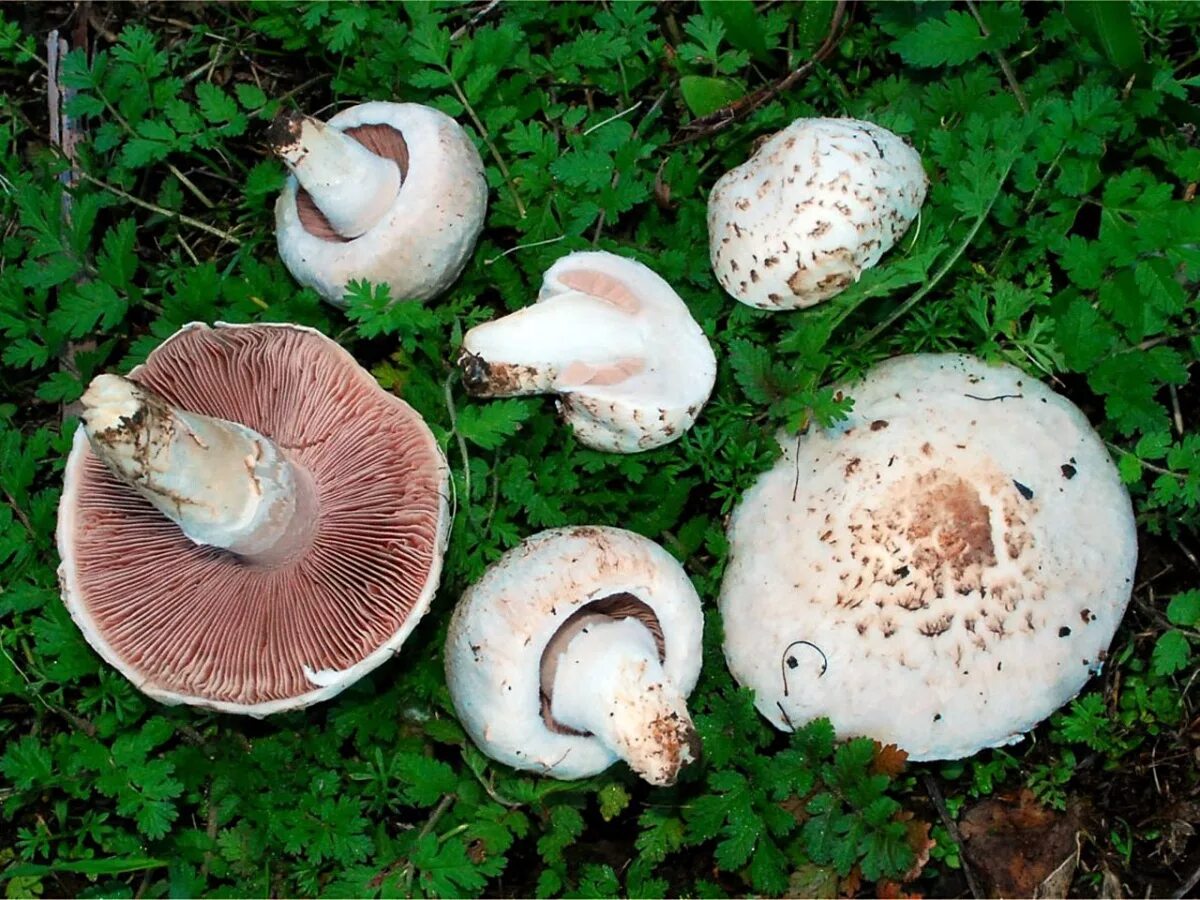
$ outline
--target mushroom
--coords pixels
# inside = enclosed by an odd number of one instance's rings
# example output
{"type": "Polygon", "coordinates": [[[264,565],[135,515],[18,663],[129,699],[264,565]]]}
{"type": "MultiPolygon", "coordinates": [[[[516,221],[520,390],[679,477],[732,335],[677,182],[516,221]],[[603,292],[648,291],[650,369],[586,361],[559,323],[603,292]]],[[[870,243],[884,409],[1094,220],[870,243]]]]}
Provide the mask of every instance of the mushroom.
{"type": "Polygon", "coordinates": [[[423,300],[444,292],[462,272],[480,234],[487,205],[487,185],[479,153],[466,133],[452,118],[432,108],[412,103],[369,102],[343,110],[326,123],[294,113],[283,114],[271,127],[267,140],[292,172],[275,206],[279,254],[295,278],[335,305],[344,305],[344,292],[351,279],[389,285],[392,298],[423,300]]]}
{"type": "Polygon", "coordinates": [[[755,690],[757,709],[781,730],[827,715],[841,736],[863,735],[900,746],[915,760],[952,759],[1013,742],[1077,694],[1101,664],[1130,597],[1138,546],[1130,499],[1101,440],[1072,403],[1011,366],[987,364],[970,356],[930,354],[900,357],[882,364],[845,390],[855,401],[850,417],[832,428],[814,428],[797,438],[780,438],[785,454],[743,497],[729,524],[730,558],[720,594],[727,661],[736,681],[755,690]]]}
{"type": "Polygon", "coordinates": [[[289,325],[188,325],[162,344],[128,377],[97,375],[82,399],[85,408],[66,467],[57,531],[63,599],[90,644],[143,692],[167,704],[185,703],[256,716],[302,707],[331,697],[392,656],[425,613],[438,583],[448,527],[447,466],[429,428],[411,407],[383,390],[337,343],[310,329],[289,325]]]}
{"type": "Polygon", "coordinates": [[[507,553],[465,592],[451,619],[444,661],[453,704],[466,730],[484,753],[506,764],[563,779],[576,779],[599,773],[621,758],[652,785],[673,784],[681,767],[698,759],[701,747],[684,702],[700,675],[703,620],[699,598],[680,564],[658,545],[632,532],[609,527],[577,527],[542,531],[507,553]]]}
{"type": "Polygon", "coordinates": [[[679,296],[662,278],[641,263],[606,252],[577,252],[561,258],[547,271],[536,303],[502,318],[475,327],[466,334],[458,362],[468,392],[477,397],[501,397],[545,393],[557,393],[559,411],[585,446],[604,451],[631,453],[668,444],[690,428],[714,387],[716,359],[705,335],[679,296]]]}
{"type": "Polygon", "coordinates": [[[808,307],[830,298],[854,282],[903,236],[921,208],[929,184],[917,152],[894,133],[871,123],[853,119],[799,119],[764,142],[749,160],[718,179],[707,202],[711,265],[721,285],[735,300],[761,309],[776,310],[808,307]]]}

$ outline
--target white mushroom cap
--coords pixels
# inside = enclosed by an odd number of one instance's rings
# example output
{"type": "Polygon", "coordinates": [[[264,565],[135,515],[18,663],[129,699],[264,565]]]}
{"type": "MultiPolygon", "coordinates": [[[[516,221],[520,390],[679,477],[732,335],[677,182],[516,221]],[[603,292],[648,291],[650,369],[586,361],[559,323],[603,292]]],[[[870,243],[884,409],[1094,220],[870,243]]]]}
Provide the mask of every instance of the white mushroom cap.
{"type": "Polygon", "coordinates": [[[641,263],[606,252],[577,252],[560,259],[547,271],[536,303],[502,318],[475,327],[466,334],[459,362],[468,391],[476,396],[495,397],[545,393],[559,394],[559,410],[583,444],[599,450],[629,453],[661,446],[674,440],[691,427],[712,390],[716,372],[716,359],[706,337],[679,296],[662,278],[641,263]]]}
{"type": "Polygon", "coordinates": [[[565,779],[595,775],[623,757],[651,784],[672,783],[679,768],[699,756],[699,746],[682,700],[694,689],[701,667],[703,618],[699,598],[680,564],[658,545],[632,532],[606,527],[576,527],[544,531],[527,539],[497,562],[464,594],[453,615],[447,639],[445,662],[449,691],[464,727],[483,752],[505,764],[565,779]],[[593,641],[592,629],[612,631],[611,642],[622,641],[619,653],[605,636],[593,641]],[[636,720],[650,727],[634,728],[636,720]]]}
{"type": "Polygon", "coordinates": [[[708,218],[711,266],[723,288],[738,301],[762,309],[776,310],[809,307],[833,296],[855,281],[901,238],[919,212],[929,183],[917,152],[894,133],[868,122],[852,119],[815,118],[797,120],[764,142],[748,161],[719,178],[709,197],[708,218]]]}
{"type": "Polygon", "coordinates": [[[279,254],[295,278],[339,306],[348,282],[359,279],[389,286],[394,299],[426,299],[444,292],[463,270],[481,230],[487,203],[487,185],[480,155],[466,133],[452,118],[432,108],[412,103],[369,102],[343,110],[323,125],[310,120],[285,122],[273,143],[293,172],[275,206],[279,254]]]}
{"type": "Polygon", "coordinates": [[[855,403],[850,417],[835,427],[781,440],[785,456],[744,496],[729,525],[730,559],[720,595],[727,663],[738,682],[755,690],[757,708],[779,729],[795,728],[816,717],[829,716],[841,737],[864,735],[905,749],[916,760],[960,758],[987,747],[1011,743],[1075,695],[1100,666],[1130,597],[1137,553],[1135,525],[1129,497],[1103,444],[1081,412],[1064,398],[1018,370],[959,355],[917,355],[892,359],[845,389],[855,403]]]}

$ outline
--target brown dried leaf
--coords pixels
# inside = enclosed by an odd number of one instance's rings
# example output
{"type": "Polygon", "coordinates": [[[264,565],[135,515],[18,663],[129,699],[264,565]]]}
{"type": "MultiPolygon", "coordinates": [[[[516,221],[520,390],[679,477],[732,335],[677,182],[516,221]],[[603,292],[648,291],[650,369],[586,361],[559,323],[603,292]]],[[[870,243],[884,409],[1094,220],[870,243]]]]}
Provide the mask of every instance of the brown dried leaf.
{"type": "Polygon", "coordinates": [[[1042,807],[1029,790],[1022,790],[1018,796],[1001,795],[977,804],[965,813],[959,827],[968,860],[988,884],[990,893],[1003,897],[1066,897],[1078,860],[1079,821],[1074,809],[1061,813],[1042,807]]]}
{"type": "Polygon", "coordinates": [[[875,754],[872,763],[872,773],[877,774],[883,774],[893,779],[903,772],[906,766],[908,755],[906,751],[899,749],[897,745],[893,744],[882,745],[876,742],[875,754]]]}

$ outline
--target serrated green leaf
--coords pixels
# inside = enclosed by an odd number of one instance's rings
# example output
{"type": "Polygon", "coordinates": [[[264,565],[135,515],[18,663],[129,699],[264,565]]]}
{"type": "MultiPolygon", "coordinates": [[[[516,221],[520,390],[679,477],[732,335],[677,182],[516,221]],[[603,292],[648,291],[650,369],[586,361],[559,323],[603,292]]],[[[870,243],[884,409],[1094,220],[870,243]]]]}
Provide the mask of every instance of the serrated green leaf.
{"type": "Polygon", "coordinates": [[[266,104],[267,97],[264,91],[256,85],[244,82],[240,82],[235,85],[234,90],[238,101],[244,109],[251,111],[258,110],[266,104]]]}
{"type": "Polygon", "coordinates": [[[1169,621],[1174,625],[1186,628],[1195,628],[1200,621],[1200,590],[1190,590],[1174,596],[1169,602],[1166,613],[1169,621]]]}
{"type": "Polygon", "coordinates": [[[1163,676],[1168,676],[1188,668],[1192,655],[1190,643],[1185,635],[1181,631],[1170,630],[1159,636],[1155,644],[1151,657],[1153,669],[1156,674],[1163,676]]]}
{"type": "Polygon", "coordinates": [[[457,427],[460,434],[469,441],[485,449],[491,450],[500,446],[509,438],[516,434],[535,412],[533,402],[517,399],[508,399],[467,406],[459,409],[457,427]]]}
{"type": "Polygon", "coordinates": [[[723,23],[728,41],[735,47],[747,51],[757,58],[762,59],[767,56],[767,46],[759,14],[752,0],[701,0],[700,8],[706,15],[717,18],[723,23]]]}
{"type": "Polygon", "coordinates": [[[610,821],[626,809],[630,801],[630,796],[623,786],[617,783],[611,783],[604,785],[597,794],[601,816],[606,821],[610,821]]]}
{"type": "Polygon", "coordinates": [[[680,78],[679,83],[682,96],[690,111],[697,117],[706,116],[742,97],[745,91],[738,83],[726,78],[688,75],[680,78]]]}
{"type": "Polygon", "coordinates": [[[1140,35],[1140,30],[1133,18],[1131,4],[1118,2],[1102,2],[1098,0],[1073,0],[1062,7],[1067,19],[1114,67],[1126,71],[1131,71],[1145,60],[1140,35]]]}

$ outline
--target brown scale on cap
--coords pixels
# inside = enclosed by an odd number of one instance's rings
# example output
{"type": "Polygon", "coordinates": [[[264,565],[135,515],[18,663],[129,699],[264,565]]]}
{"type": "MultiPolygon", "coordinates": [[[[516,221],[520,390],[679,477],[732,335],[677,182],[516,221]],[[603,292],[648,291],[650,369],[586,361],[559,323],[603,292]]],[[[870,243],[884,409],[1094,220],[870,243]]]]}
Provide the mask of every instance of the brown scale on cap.
{"type": "MultiPolygon", "coordinates": [[[[376,155],[392,160],[399,167],[402,181],[407,179],[409,164],[409,151],[402,133],[390,125],[380,124],[371,124],[344,129],[343,133],[352,138],[376,155]]],[[[307,191],[297,184],[296,199],[297,213],[301,224],[308,233],[322,240],[338,243],[346,243],[350,240],[338,234],[307,191]]],[[[272,125],[267,139],[274,146],[282,140],[286,143],[289,133],[293,144],[299,132],[300,115],[294,113],[292,117],[279,117],[272,125]]]]}
{"type": "Polygon", "coordinates": [[[89,450],[81,462],[72,540],[77,596],[102,638],[146,685],[167,693],[249,706],[299,696],[315,690],[303,669],[341,671],[359,663],[398,632],[420,599],[440,555],[441,461],[416,413],[380,389],[330,341],[306,330],[278,327],[186,330],[155,351],[134,378],[180,408],[245,424],[276,442],[289,459],[312,475],[318,497],[319,521],[307,553],[280,566],[250,566],[229,552],[192,543],[176,525],[113,476],[89,450]]]}
{"type": "MultiPolygon", "coordinates": [[[[848,592],[838,605],[849,610],[860,633],[876,626],[888,637],[901,628],[911,628],[933,639],[952,630],[956,625],[976,648],[984,649],[989,635],[999,639],[1018,627],[1031,627],[1032,612],[1026,608],[1023,619],[1015,611],[1042,596],[1032,583],[1032,566],[1020,560],[1033,548],[1034,541],[1018,503],[1023,501],[999,473],[986,473],[974,482],[942,467],[907,476],[895,485],[878,508],[855,510],[847,528],[852,537],[845,556],[854,562],[855,580],[843,580],[848,592]],[[981,485],[998,498],[1005,543],[1017,551],[1007,557],[1019,568],[1020,580],[995,572],[998,560],[993,533],[993,512],[980,492],[981,485]],[[919,615],[897,617],[886,614],[895,610],[919,615]]],[[[833,547],[839,561],[841,548],[833,547]]]]}

